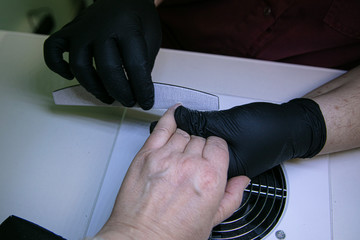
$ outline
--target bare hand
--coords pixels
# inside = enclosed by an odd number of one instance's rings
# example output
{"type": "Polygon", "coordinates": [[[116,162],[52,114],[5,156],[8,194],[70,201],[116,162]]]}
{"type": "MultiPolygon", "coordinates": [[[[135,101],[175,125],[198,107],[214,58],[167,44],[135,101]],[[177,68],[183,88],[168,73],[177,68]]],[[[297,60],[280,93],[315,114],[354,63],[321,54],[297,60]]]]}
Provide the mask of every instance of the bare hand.
{"type": "Polygon", "coordinates": [[[241,176],[227,180],[227,175],[229,160],[228,146],[223,139],[216,137],[203,138],[189,135],[185,132],[177,128],[174,118],[175,106],[169,109],[163,116],[146,142],[133,161],[123,182],[112,213],[110,218],[98,235],[105,239],[152,239],[193,240],[207,239],[213,227],[229,217],[240,205],[244,189],[250,181],[247,177],[241,176]]]}

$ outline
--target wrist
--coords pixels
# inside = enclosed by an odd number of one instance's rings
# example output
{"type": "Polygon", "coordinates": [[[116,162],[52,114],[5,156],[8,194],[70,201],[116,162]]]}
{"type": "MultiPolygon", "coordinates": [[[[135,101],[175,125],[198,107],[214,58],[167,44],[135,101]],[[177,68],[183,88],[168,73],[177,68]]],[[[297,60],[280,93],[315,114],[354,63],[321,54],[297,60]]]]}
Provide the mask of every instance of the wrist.
{"type": "Polygon", "coordinates": [[[320,108],[318,104],[314,101],[310,99],[302,98],[297,98],[299,99],[294,99],[285,104],[284,105],[289,113],[296,118],[289,118],[292,123],[293,137],[296,144],[294,144],[296,150],[295,157],[306,158],[310,158],[318,154],[324,146],[326,141],[326,136],[327,134],[325,121],[320,108]]]}

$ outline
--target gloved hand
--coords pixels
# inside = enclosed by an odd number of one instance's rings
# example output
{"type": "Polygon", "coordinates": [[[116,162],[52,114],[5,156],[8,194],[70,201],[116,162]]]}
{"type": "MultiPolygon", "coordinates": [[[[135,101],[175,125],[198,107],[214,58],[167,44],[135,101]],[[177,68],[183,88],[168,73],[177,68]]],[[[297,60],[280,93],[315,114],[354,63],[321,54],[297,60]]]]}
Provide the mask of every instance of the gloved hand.
{"type": "Polygon", "coordinates": [[[143,109],[150,109],[154,102],[154,88],[152,83],[151,74],[155,59],[161,45],[161,28],[160,23],[153,0],[98,0],[72,21],[47,39],[44,44],[44,58],[48,67],[65,78],[71,79],[75,76],[81,85],[103,102],[110,103],[115,99],[129,107],[138,102],[143,109]],[[63,52],[69,52],[69,65],[63,58],[63,52]],[[94,58],[96,67],[92,66],[94,58]]]}
{"type": "Polygon", "coordinates": [[[230,159],[228,178],[240,175],[245,175],[251,178],[260,174],[274,167],[284,161],[294,158],[306,158],[314,156],[321,150],[325,143],[326,139],[326,126],[319,106],[313,101],[309,99],[296,99],[282,105],[267,103],[253,103],[232,108],[228,110],[208,112],[193,111],[181,106],[176,109],[175,116],[177,127],[193,135],[197,135],[202,137],[217,136],[222,138],[227,141],[229,147],[230,159]]]}

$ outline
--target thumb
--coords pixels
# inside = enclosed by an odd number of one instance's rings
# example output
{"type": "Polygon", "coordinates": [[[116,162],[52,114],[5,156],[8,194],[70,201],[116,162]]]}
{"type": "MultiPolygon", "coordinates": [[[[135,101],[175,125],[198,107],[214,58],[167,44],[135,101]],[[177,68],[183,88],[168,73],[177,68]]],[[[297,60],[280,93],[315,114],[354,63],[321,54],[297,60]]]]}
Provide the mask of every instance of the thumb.
{"type": "Polygon", "coordinates": [[[54,37],[54,35],[46,39],[44,43],[43,48],[44,59],[46,64],[51,70],[65,78],[70,80],[74,78],[74,76],[71,71],[70,68],[69,64],[63,59],[63,53],[69,51],[69,43],[65,39],[54,37]]]}
{"type": "Polygon", "coordinates": [[[214,219],[213,226],[215,226],[219,224],[228,218],[233,214],[236,209],[240,207],[242,201],[244,189],[247,187],[250,182],[250,179],[246,176],[238,176],[230,179],[229,180],[227,184],[223,198],[220,203],[217,213],[215,215],[214,219]]]}

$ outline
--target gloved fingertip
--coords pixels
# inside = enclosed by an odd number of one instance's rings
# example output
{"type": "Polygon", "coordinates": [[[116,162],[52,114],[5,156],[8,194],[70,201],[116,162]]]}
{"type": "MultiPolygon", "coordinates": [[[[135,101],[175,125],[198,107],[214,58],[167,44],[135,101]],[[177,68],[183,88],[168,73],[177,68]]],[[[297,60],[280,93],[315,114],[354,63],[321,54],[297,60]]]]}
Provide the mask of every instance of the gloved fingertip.
{"type": "Polygon", "coordinates": [[[102,98],[102,100],[101,101],[107,104],[112,104],[115,100],[112,98],[110,97],[106,97],[108,98],[102,98]]]}
{"type": "Polygon", "coordinates": [[[154,98],[150,99],[142,103],[139,103],[140,107],[144,110],[149,110],[153,107],[154,103],[154,99],[152,99],[154,98]]]}
{"type": "Polygon", "coordinates": [[[94,96],[102,102],[108,104],[112,104],[115,100],[115,99],[108,95],[103,95],[103,94],[101,95],[96,95],[94,96]]]}
{"type": "Polygon", "coordinates": [[[62,77],[68,80],[73,80],[74,79],[74,75],[71,73],[64,73],[60,74],[62,77]]]}
{"type": "Polygon", "coordinates": [[[74,75],[70,69],[69,64],[65,61],[63,60],[56,64],[48,63],[47,62],[47,66],[53,71],[58,74],[62,77],[68,80],[72,80],[74,79],[74,75]]]}
{"type": "Polygon", "coordinates": [[[183,109],[185,109],[185,107],[184,107],[182,105],[178,106],[175,110],[175,114],[174,112],[175,120],[178,116],[179,118],[182,114],[183,109]]]}
{"type": "Polygon", "coordinates": [[[149,128],[150,132],[150,135],[152,133],[154,129],[158,122],[159,121],[155,121],[151,123],[149,128]]]}
{"type": "Polygon", "coordinates": [[[132,100],[130,101],[125,101],[127,102],[122,101],[121,104],[125,107],[131,108],[131,107],[135,106],[136,102],[132,100]]]}
{"type": "Polygon", "coordinates": [[[179,106],[175,109],[174,116],[175,120],[178,125],[184,122],[187,122],[189,114],[189,109],[181,105],[179,106]]]}
{"type": "Polygon", "coordinates": [[[114,91],[114,88],[110,89],[112,88],[107,87],[107,93],[110,95],[107,95],[119,102],[123,106],[129,108],[134,107],[136,104],[137,103],[131,94],[131,91],[125,92],[121,91],[114,91]]]}

